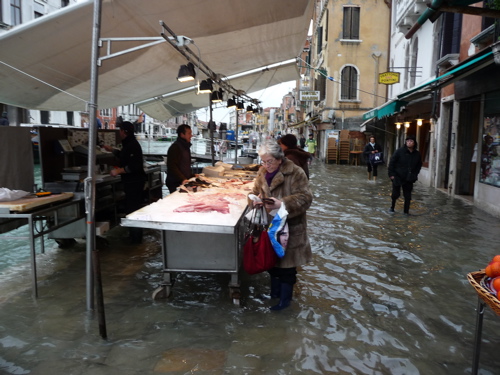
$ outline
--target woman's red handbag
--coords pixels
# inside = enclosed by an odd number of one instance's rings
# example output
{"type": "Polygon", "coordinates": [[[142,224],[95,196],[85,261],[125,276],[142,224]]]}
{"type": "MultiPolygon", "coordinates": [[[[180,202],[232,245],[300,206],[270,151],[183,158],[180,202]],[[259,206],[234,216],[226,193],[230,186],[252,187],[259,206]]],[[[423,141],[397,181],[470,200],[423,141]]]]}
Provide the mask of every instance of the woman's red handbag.
{"type": "Polygon", "coordinates": [[[263,230],[258,237],[251,234],[248,237],[245,243],[243,251],[243,267],[246,272],[251,275],[263,272],[268,270],[275,266],[277,260],[277,256],[271,243],[267,230],[263,230]]]}
{"type": "Polygon", "coordinates": [[[268,270],[275,266],[277,260],[277,256],[270,239],[267,228],[267,213],[263,207],[253,209],[246,229],[245,242],[243,249],[243,267],[246,272],[251,275],[263,272],[268,270]]]}

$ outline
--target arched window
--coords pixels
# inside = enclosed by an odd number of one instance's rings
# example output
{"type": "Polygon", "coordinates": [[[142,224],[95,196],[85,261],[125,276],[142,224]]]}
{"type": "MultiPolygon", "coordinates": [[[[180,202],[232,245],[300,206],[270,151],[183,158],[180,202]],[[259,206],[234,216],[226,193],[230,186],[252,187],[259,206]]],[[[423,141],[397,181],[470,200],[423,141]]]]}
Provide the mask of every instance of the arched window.
{"type": "Polygon", "coordinates": [[[341,72],[341,93],[340,100],[358,100],[358,72],[355,66],[348,65],[343,68],[341,72]]]}

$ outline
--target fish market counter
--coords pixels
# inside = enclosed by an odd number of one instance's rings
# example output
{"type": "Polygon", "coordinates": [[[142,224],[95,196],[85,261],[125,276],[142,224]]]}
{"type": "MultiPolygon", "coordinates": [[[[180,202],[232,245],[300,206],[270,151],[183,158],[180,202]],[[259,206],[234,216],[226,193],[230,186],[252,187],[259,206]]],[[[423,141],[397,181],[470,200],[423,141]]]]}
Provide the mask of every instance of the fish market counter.
{"type": "Polygon", "coordinates": [[[219,180],[213,179],[214,184],[197,192],[176,192],[129,215],[120,222],[124,226],[157,229],[162,231],[162,256],[164,277],[161,286],[153,293],[153,298],[169,297],[173,285],[172,272],[195,272],[228,273],[230,277],[229,289],[231,298],[235,304],[239,304],[240,291],[239,270],[241,262],[241,248],[243,232],[242,228],[242,219],[247,206],[247,196],[253,185],[253,181],[231,180],[219,180]]]}

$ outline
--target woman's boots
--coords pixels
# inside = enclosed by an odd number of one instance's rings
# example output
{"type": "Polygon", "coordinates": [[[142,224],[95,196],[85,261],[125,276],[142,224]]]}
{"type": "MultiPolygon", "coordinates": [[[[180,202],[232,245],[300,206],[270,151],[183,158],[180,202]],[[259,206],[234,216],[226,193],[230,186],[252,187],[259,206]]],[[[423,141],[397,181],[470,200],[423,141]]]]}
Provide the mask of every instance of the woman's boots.
{"type": "MultiPolygon", "coordinates": [[[[289,306],[292,299],[293,289],[293,285],[288,283],[282,282],[278,280],[280,284],[280,291],[279,296],[280,300],[278,304],[269,308],[273,311],[281,310],[289,306]]],[[[270,282],[273,283],[273,277],[270,282]]],[[[271,290],[271,294],[272,296],[272,292],[271,290]]]]}
{"type": "Polygon", "coordinates": [[[280,296],[281,286],[281,282],[278,277],[271,277],[271,286],[270,297],[273,298],[279,298],[280,296]]]}

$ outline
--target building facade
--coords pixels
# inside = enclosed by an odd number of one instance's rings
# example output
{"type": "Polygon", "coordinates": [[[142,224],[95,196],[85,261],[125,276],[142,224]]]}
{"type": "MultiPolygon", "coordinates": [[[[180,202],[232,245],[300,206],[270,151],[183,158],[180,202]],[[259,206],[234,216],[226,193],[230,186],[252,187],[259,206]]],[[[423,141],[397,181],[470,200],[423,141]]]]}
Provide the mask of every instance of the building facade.
{"type": "Polygon", "coordinates": [[[388,100],[383,104],[364,114],[363,130],[383,127],[387,134],[393,134],[388,143],[394,149],[402,145],[406,136],[411,134],[416,136],[423,159],[423,166],[418,182],[437,188],[452,196],[463,198],[495,216],[500,216],[500,115],[500,47],[498,40],[500,30],[494,19],[500,18],[500,12],[486,3],[449,2],[445,5],[432,4],[434,10],[417,1],[403,0],[393,3],[391,19],[391,36],[390,71],[400,73],[400,81],[390,86],[388,92],[388,100]]]}
{"type": "Polygon", "coordinates": [[[324,160],[327,147],[328,132],[332,130],[358,130],[363,121],[363,113],[385,102],[387,87],[378,83],[379,74],[387,70],[389,51],[389,35],[390,3],[374,0],[348,1],[317,0],[308,64],[310,76],[304,80],[302,87],[309,87],[319,92],[319,100],[310,103],[305,113],[310,113],[309,119],[314,119],[312,127],[317,136],[319,157],[324,160]]]}

